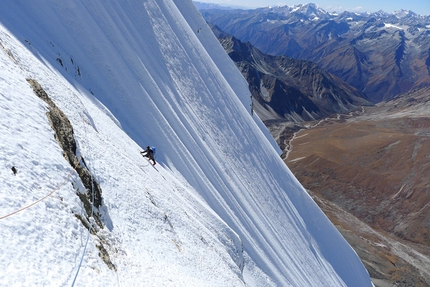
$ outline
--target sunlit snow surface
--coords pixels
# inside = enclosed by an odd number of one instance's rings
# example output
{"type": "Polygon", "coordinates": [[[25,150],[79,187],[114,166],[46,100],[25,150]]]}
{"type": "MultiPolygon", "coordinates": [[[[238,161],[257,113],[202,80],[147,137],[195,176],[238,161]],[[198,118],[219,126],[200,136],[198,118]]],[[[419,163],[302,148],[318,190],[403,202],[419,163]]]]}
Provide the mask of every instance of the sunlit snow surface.
{"type": "Polygon", "coordinates": [[[10,214],[54,191],[53,195],[29,208],[0,220],[0,286],[71,286],[83,256],[75,286],[371,286],[369,276],[356,255],[299,184],[282,161],[261,122],[250,114],[250,95],[246,83],[190,1],[144,1],[0,1],[0,128],[0,217],[10,214]],[[80,181],[62,155],[46,116],[47,105],[37,98],[27,82],[28,78],[36,79],[73,124],[78,150],[102,187],[104,203],[101,210],[105,227],[97,232],[118,271],[110,270],[98,255],[99,238],[91,234],[87,249],[83,254],[88,232],[75,215],[86,216],[76,192],[82,188],[80,181]],[[158,164],[154,167],[138,153],[147,145],[156,145],[158,164]],[[18,167],[18,175],[12,175],[11,166],[18,167]]]}

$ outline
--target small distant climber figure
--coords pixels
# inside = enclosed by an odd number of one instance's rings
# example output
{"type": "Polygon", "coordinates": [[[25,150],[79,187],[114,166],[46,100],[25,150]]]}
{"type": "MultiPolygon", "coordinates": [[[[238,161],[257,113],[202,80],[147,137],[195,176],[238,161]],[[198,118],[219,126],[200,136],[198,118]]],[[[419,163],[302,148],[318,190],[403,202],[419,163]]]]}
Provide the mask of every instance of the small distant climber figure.
{"type": "Polygon", "coordinates": [[[153,161],[153,165],[157,164],[156,163],[155,158],[155,154],[156,150],[155,147],[153,147],[147,146],[145,150],[141,152],[140,152],[143,156],[147,157],[151,160],[153,161]]]}
{"type": "Polygon", "coordinates": [[[13,167],[11,168],[14,175],[18,174],[17,173],[17,168],[15,166],[11,166],[13,167]]]}

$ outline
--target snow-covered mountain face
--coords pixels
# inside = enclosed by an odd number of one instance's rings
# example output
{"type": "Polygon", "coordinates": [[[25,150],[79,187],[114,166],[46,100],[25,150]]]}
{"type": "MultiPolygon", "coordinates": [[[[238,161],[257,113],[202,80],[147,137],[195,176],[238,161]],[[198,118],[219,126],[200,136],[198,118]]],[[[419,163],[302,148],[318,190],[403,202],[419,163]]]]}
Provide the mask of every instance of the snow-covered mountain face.
{"type": "Polygon", "coordinates": [[[244,42],[248,41],[263,52],[272,55],[283,55],[295,58],[309,60],[317,63],[325,70],[332,73],[366,94],[374,102],[390,99],[397,95],[416,88],[430,85],[430,16],[422,16],[410,11],[401,10],[393,13],[386,13],[382,11],[371,13],[357,13],[347,12],[337,13],[325,11],[314,4],[268,7],[251,10],[240,10],[220,11],[215,9],[201,10],[202,14],[208,22],[219,27],[224,31],[234,36],[244,42]]]}
{"type": "Polygon", "coordinates": [[[285,5],[272,6],[265,8],[258,9],[265,13],[271,13],[280,14],[284,16],[295,15],[300,18],[304,20],[317,20],[327,18],[327,12],[319,7],[313,3],[307,4],[300,4],[291,6],[285,5]]]}
{"type": "Polygon", "coordinates": [[[88,1],[42,1],[0,1],[0,130],[2,135],[0,165],[0,269],[0,285],[9,286],[200,286],[371,286],[370,277],[355,253],[310,198],[279,157],[279,151],[258,118],[250,114],[250,95],[247,84],[191,2],[182,0],[88,1]],[[147,145],[157,146],[157,165],[153,166],[138,153],[147,145]],[[97,209],[94,205],[96,186],[100,186],[101,204],[97,209]],[[61,138],[67,138],[68,142],[58,145],[61,138]],[[55,114],[61,121],[54,120],[51,113],[55,114]]]}

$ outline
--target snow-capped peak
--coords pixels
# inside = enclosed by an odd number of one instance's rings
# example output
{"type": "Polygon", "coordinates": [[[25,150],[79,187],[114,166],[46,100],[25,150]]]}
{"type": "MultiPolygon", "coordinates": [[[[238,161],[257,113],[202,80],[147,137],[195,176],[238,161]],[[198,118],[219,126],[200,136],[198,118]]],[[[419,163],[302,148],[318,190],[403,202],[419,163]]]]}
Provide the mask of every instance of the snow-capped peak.
{"type": "Polygon", "coordinates": [[[401,10],[397,10],[392,13],[392,14],[401,19],[402,18],[408,17],[412,17],[414,18],[418,16],[416,13],[410,10],[406,10],[402,9],[401,10]]]}

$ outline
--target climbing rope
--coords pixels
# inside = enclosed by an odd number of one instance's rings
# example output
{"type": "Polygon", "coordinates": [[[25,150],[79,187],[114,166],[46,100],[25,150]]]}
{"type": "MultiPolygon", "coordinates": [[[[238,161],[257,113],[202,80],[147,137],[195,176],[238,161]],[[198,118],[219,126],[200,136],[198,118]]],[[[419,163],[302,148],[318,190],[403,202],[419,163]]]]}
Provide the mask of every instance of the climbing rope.
{"type": "Polygon", "coordinates": [[[75,170],[76,169],[72,169],[68,175],[60,185],[58,186],[48,194],[34,202],[22,208],[4,216],[0,217],[0,220],[11,216],[29,208],[34,205],[35,205],[40,202],[49,197],[63,186],[70,178],[73,174],[75,170]]]}
{"type": "MultiPolygon", "coordinates": [[[[72,167],[68,175],[61,184],[60,184],[48,194],[32,203],[20,209],[8,214],[1,217],[0,216],[0,220],[4,219],[18,213],[31,207],[44,200],[49,197],[62,187],[71,177],[76,170],[76,168],[79,164],[83,156],[79,156],[77,163],[74,167],[72,167]]],[[[83,118],[82,115],[80,115],[83,122],[85,127],[85,123],[83,118]]],[[[86,129],[85,132],[84,141],[86,141],[86,129]]]]}
{"type": "MultiPolygon", "coordinates": [[[[6,215],[0,217],[0,220],[10,217],[33,206],[51,196],[58,190],[71,178],[80,162],[83,160],[82,156],[79,156],[76,165],[71,169],[69,173],[63,181],[55,188],[48,194],[41,198],[26,206],[6,215]]],[[[95,220],[93,219],[94,213],[94,199],[95,195],[94,188],[94,173],[89,172],[92,174],[91,179],[91,200],[92,204],[91,211],[91,215],[89,219],[90,223],[90,227],[89,227],[86,241],[80,261],[80,262],[72,283],[72,287],[73,287],[75,283],[82,265],[88,244],[91,232],[95,220]]],[[[84,141],[85,142],[88,150],[87,133],[86,126],[84,118],[80,112],[80,116],[82,120],[85,132],[84,141]]],[[[12,57],[15,63],[20,69],[24,71],[24,70],[20,63],[18,62],[12,57]]],[[[84,105],[81,100],[73,93],[73,94],[84,107],[84,105]]],[[[2,44],[0,42],[0,48],[6,51],[2,44]]],[[[119,284],[119,279],[117,274],[118,286],[119,284]]]]}
{"type": "Polygon", "coordinates": [[[93,220],[92,220],[94,212],[94,187],[93,176],[92,175],[91,184],[92,204],[90,220],[90,225],[88,231],[87,237],[83,252],[81,257],[80,262],[71,286],[73,287],[75,283],[79,273],[86,251],[90,236],[91,230],[93,227],[94,218],[93,220]]]}
{"type": "MultiPolygon", "coordinates": [[[[89,219],[90,223],[90,225],[88,229],[88,232],[86,241],[82,255],[75,275],[71,286],[73,287],[75,283],[82,265],[84,257],[86,253],[86,251],[90,236],[93,226],[94,218],[93,220],[94,210],[94,173],[90,172],[91,176],[91,214],[89,219]]],[[[84,123],[85,138],[86,140],[87,136],[84,119],[83,119],[82,115],[80,115],[82,120],[84,123]]],[[[85,140],[87,152],[88,155],[88,144],[85,140]]],[[[88,164],[92,163],[89,159],[88,164]]],[[[88,165],[88,169],[90,168],[88,165]]]]}

